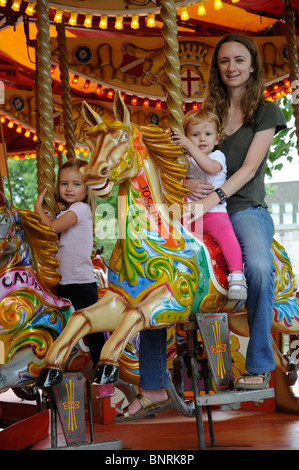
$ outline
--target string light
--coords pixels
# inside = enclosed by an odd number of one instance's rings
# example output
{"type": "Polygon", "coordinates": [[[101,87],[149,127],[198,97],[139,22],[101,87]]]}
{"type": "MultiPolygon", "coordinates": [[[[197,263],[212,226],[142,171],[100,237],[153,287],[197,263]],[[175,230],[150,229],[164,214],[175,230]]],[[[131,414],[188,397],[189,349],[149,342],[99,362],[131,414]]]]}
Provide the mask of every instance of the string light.
{"type": "Polygon", "coordinates": [[[17,134],[18,133],[22,133],[22,126],[20,125],[18,125],[16,129],[17,134]]]}
{"type": "Polygon", "coordinates": [[[199,16],[202,16],[206,14],[206,12],[205,7],[203,2],[199,2],[198,4],[197,13],[199,16]]]}
{"type": "Polygon", "coordinates": [[[102,90],[101,86],[99,84],[96,88],[96,92],[97,94],[101,94],[102,90]]]}
{"type": "Polygon", "coordinates": [[[70,25],[75,26],[77,24],[77,20],[78,14],[77,12],[72,12],[69,19],[69,23],[70,25]]]}
{"type": "Polygon", "coordinates": [[[63,10],[56,10],[54,18],[54,21],[57,23],[61,23],[63,18],[63,10]]]}
{"type": "Polygon", "coordinates": [[[149,107],[149,99],[145,98],[143,102],[143,107],[149,107]]]}
{"type": "Polygon", "coordinates": [[[132,97],[130,102],[132,106],[133,104],[133,106],[137,105],[137,98],[136,97],[132,97]]]}
{"type": "Polygon", "coordinates": [[[161,109],[162,105],[161,101],[157,101],[155,104],[155,108],[157,109],[161,109]]]}
{"type": "Polygon", "coordinates": [[[2,115],[1,118],[1,123],[5,123],[5,118],[6,120],[5,116],[2,115]]]}
{"type": "Polygon", "coordinates": [[[104,15],[102,15],[100,20],[99,27],[102,29],[106,29],[107,27],[108,17],[104,15]]]}
{"type": "Polygon", "coordinates": [[[214,2],[214,6],[215,10],[219,10],[223,8],[223,5],[221,0],[215,0],[214,2]]]}
{"type": "Polygon", "coordinates": [[[86,80],[83,86],[84,89],[89,89],[90,85],[90,81],[88,80],[86,80]]]}
{"type": "Polygon", "coordinates": [[[115,28],[116,29],[120,30],[123,29],[123,16],[121,15],[117,16],[116,15],[115,28]]]}
{"type": "Polygon", "coordinates": [[[32,16],[34,12],[35,7],[35,3],[31,2],[29,2],[25,11],[25,12],[28,16],[32,16]]]}
{"type": "Polygon", "coordinates": [[[114,95],[114,91],[112,90],[108,90],[107,93],[107,98],[112,99],[114,95]]]}
{"type": "Polygon", "coordinates": [[[139,27],[139,19],[138,15],[132,15],[131,24],[131,28],[134,29],[138,29],[139,27]]]}
{"type": "Polygon", "coordinates": [[[180,16],[182,21],[187,21],[189,19],[189,15],[188,11],[187,6],[183,6],[185,7],[181,7],[181,11],[180,16]]]}
{"type": "Polygon", "coordinates": [[[93,16],[91,14],[87,14],[84,21],[84,26],[88,28],[90,28],[92,26],[92,22],[93,16]]]}
{"type": "Polygon", "coordinates": [[[7,2],[7,0],[0,0],[0,5],[1,7],[5,7],[7,2]]]}
{"type": "Polygon", "coordinates": [[[30,137],[31,131],[27,129],[24,134],[25,137],[28,138],[30,137]]]}
{"type": "Polygon", "coordinates": [[[14,0],[11,6],[12,10],[16,11],[16,12],[20,10],[21,0],[14,0]]]}
{"type": "Polygon", "coordinates": [[[147,27],[155,27],[155,13],[149,13],[147,19],[147,27]]]}
{"type": "Polygon", "coordinates": [[[74,84],[74,85],[78,83],[79,78],[78,75],[74,75],[73,79],[72,80],[72,84],[74,84]]]}
{"type": "Polygon", "coordinates": [[[14,121],[12,120],[10,120],[8,124],[9,129],[10,128],[13,128],[14,124],[14,121]]]}

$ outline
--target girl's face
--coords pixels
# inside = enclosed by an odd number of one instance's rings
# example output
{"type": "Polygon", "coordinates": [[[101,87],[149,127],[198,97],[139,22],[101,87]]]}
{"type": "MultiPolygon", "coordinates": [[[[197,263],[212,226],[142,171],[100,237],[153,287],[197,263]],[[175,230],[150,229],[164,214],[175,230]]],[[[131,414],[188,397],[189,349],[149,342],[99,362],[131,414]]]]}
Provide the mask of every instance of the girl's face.
{"type": "Polygon", "coordinates": [[[82,177],[81,172],[74,168],[67,168],[61,170],[59,176],[59,192],[61,199],[70,204],[83,201],[85,199],[87,191],[86,186],[82,181],[82,177]]]}
{"type": "Polygon", "coordinates": [[[189,123],[186,130],[186,137],[188,137],[191,142],[207,155],[208,155],[213,151],[214,147],[218,142],[218,134],[216,124],[213,122],[204,121],[196,124],[189,123]]]}
{"type": "Polygon", "coordinates": [[[217,55],[219,71],[222,79],[228,88],[235,88],[244,87],[250,76],[250,74],[253,70],[250,52],[244,45],[238,42],[233,41],[222,44],[217,55]]]}

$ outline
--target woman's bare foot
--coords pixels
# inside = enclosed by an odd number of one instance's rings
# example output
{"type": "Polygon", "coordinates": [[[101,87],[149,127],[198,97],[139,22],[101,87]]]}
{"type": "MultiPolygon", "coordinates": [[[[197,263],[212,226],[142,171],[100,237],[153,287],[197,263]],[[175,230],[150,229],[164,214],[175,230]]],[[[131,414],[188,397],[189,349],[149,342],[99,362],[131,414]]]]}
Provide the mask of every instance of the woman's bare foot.
{"type": "MultiPolygon", "coordinates": [[[[164,401],[168,399],[168,395],[167,394],[166,389],[143,389],[141,392],[143,396],[147,398],[153,402],[154,403],[158,403],[164,401]]],[[[134,399],[131,404],[130,404],[128,409],[130,416],[133,415],[138,412],[141,408],[140,402],[136,399],[134,399]]],[[[116,413],[119,414],[123,414],[123,410],[118,408],[116,408],[116,413]]]]}

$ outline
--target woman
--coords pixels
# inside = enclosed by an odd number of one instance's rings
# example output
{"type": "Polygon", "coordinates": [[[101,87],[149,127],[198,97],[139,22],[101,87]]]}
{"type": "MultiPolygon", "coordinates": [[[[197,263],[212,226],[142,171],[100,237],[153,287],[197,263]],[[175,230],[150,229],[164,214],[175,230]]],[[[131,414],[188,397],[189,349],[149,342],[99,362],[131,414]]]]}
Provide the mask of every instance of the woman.
{"type": "Polygon", "coordinates": [[[214,52],[203,106],[217,114],[223,123],[225,138],[221,148],[227,159],[227,181],[218,190],[200,181],[188,181],[188,186],[192,194],[201,200],[194,204],[202,204],[204,214],[218,203],[227,199],[227,208],[237,237],[241,245],[248,288],[248,319],[250,335],[246,358],[246,372],[236,380],[235,388],[251,389],[267,387],[271,377],[270,372],[275,367],[270,334],[272,320],[275,289],[274,267],[270,249],[274,231],[273,223],[265,202],[265,189],[264,182],[267,156],[275,133],[285,128],[286,123],[283,115],[275,103],[265,101],[263,94],[263,82],[261,62],[256,44],[249,37],[239,34],[225,36],[217,45],[214,52]]]}
{"type": "MultiPolygon", "coordinates": [[[[247,36],[240,34],[232,34],[221,39],[214,50],[203,107],[218,115],[224,128],[225,138],[221,148],[227,159],[227,181],[219,188],[215,188],[206,181],[191,179],[187,181],[191,196],[198,201],[189,204],[190,212],[196,213],[195,204],[203,204],[203,215],[220,202],[227,201],[227,208],[236,234],[241,246],[248,289],[248,320],[250,331],[250,338],[247,350],[246,363],[246,372],[236,380],[235,388],[252,389],[262,389],[268,386],[271,377],[270,372],[275,367],[270,337],[270,332],[272,321],[275,288],[274,267],[270,250],[274,229],[272,219],[266,208],[264,180],[267,156],[275,133],[287,127],[283,114],[274,103],[265,101],[263,94],[264,87],[261,62],[256,44],[247,36]]],[[[147,376],[147,366],[151,360],[151,367],[160,371],[166,369],[166,361],[161,366],[161,358],[154,354],[154,349],[157,345],[148,341],[147,346],[143,351],[140,363],[140,377],[147,376]]],[[[146,394],[148,399],[157,402],[165,400],[166,390],[161,388],[158,395],[159,384],[152,382],[151,387],[156,390],[154,396],[148,387],[146,394]]],[[[142,406],[136,399],[127,408],[127,419],[133,418],[142,406]]],[[[166,341],[163,345],[160,338],[159,351],[166,349],[166,341]]],[[[189,223],[194,221],[196,217],[190,217],[189,223]]],[[[120,415],[123,410],[117,410],[120,415]]]]}

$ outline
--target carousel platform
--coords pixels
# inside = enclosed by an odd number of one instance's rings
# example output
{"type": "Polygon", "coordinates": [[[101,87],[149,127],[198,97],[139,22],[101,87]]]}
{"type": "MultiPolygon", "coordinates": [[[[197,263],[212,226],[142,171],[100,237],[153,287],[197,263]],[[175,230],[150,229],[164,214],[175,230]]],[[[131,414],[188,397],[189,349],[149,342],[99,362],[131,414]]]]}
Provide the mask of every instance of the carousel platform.
{"type": "MultiPolygon", "coordinates": [[[[203,416],[206,447],[206,451],[233,450],[299,450],[299,416],[271,411],[260,410],[257,403],[255,409],[222,410],[219,406],[212,407],[212,411],[214,434],[214,446],[211,445],[206,409],[203,407],[203,416]]],[[[152,418],[148,418],[122,423],[117,423],[101,424],[95,417],[94,424],[94,439],[95,443],[121,441],[121,448],[113,452],[117,455],[123,451],[193,451],[198,451],[198,445],[196,431],[196,417],[186,417],[173,410],[169,410],[152,418]]],[[[25,450],[37,451],[51,449],[51,434],[49,412],[45,411],[37,414],[34,403],[21,400],[14,395],[12,390],[0,395],[0,410],[5,409],[13,414],[16,425],[19,418],[26,430],[27,435],[34,429],[39,428],[39,432],[32,439],[36,441],[29,443],[25,450]],[[37,423],[33,424],[32,417],[41,420],[37,423]]],[[[63,432],[58,419],[57,432],[57,449],[64,449],[66,444],[63,432]]],[[[86,422],[87,441],[90,437],[89,424],[86,422]]],[[[18,439],[24,433],[20,432],[18,439]]],[[[8,443],[7,450],[11,450],[8,443]]],[[[2,431],[0,431],[0,444],[2,431]]]]}

